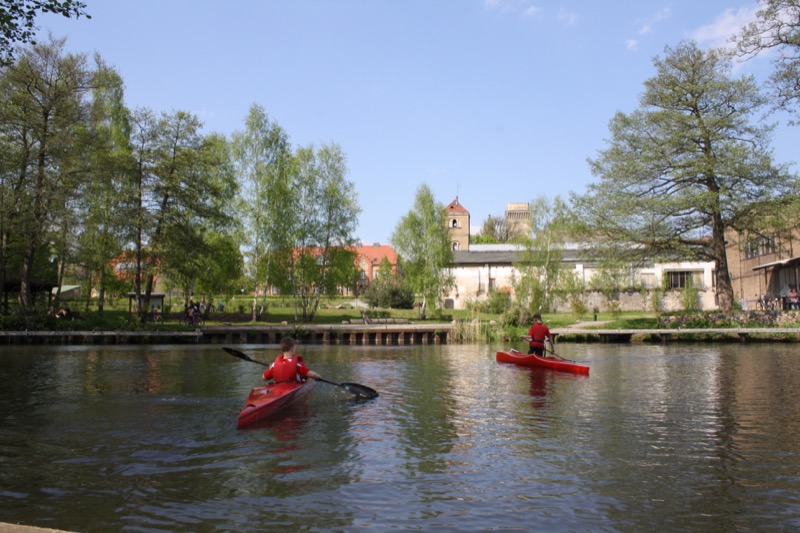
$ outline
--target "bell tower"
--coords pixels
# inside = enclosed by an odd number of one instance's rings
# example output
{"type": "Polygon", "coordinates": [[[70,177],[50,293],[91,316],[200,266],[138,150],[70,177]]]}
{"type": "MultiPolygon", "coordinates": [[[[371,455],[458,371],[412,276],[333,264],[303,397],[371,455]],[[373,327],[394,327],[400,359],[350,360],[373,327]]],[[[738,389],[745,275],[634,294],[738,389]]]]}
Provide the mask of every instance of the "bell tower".
{"type": "Polygon", "coordinates": [[[470,214],[459,202],[457,197],[445,208],[447,228],[453,251],[466,251],[469,249],[470,229],[470,214]]]}

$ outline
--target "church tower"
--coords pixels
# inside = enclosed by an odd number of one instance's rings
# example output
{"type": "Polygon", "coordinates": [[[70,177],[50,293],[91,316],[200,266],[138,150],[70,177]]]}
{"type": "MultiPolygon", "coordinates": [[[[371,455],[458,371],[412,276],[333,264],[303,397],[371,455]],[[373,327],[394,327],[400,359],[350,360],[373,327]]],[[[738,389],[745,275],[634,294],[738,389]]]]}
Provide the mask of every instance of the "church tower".
{"type": "Polygon", "coordinates": [[[470,229],[470,214],[459,202],[457,196],[445,209],[448,232],[453,251],[468,251],[469,247],[470,229]]]}

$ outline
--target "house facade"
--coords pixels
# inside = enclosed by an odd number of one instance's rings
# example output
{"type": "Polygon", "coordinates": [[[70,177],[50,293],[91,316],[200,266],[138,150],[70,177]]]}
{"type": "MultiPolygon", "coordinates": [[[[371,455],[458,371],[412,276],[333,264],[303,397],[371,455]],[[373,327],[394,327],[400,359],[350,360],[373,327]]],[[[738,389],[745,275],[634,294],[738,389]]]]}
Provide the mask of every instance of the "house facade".
{"type": "Polygon", "coordinates": [[[786,297],[792,288],[797,289],[800,278],[800,227],[796,227],[786,234],[753,235],[729,230],[726,236],[726,242],[730,274],[735,297],[744,310],[761,309],[787,309],[786,297]]]}
{"type": "MultiPolygon", "coordinates": [[[[692,287],[697,290],[697,308],[704,310],[717,309],[714,281],[714,262],[687,262],[654,263],[646,267],[631,268],[629,286],[637,288],[620,293],[618,302],[621,310],[650,310],[655,292],[661,294],[660,307],[665,310],[678,310],[683,308],[683,288],[692,287]]],[[[522,245],[504,244],[469,245],[465,248],[454,248],[451,272],[455,281],[455,287],[444,298],[445,308],[464,309],[471,302],[479,302],[487,299],[492,291],[502,290],[514,297],[514,279],[520,276],[515,264],[521,260],[524,249],[522,245]]],[[[608,303],[602,294],[588,289],[591,279],[600,272],[599,265],[587,259],[586,247],[578,244],[566,244],[562,250],[562,267],[573,270],[577,279],[586,288],[583,299],[588,308],[607,309],[608,303]]],[[[557,311],[569,311],[569,302],[561,302],[557,311]]],[[[526,210],[518,204],[510,204],[518,207],[512,211],[518,213],[526,210]]]]}
{"type": "Polygon", "coordinates": [[[353,249],[356,254],[356,266],[358,270],[358,278],[356,284],[356,296],[368,287],[379,275],[380,267],[385,258],[390,265],[393,273],[397,272],[398,257],[396,251],[390,246],[376,243],[370,246],[359,246],[353,249]]]}

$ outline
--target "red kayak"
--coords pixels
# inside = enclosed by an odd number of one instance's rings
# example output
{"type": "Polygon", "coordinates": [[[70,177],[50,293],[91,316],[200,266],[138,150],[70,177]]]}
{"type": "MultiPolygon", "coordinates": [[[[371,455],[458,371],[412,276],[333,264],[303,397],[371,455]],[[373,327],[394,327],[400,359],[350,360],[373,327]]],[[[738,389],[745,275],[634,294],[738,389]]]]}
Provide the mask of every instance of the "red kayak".
{"type": "Polygon", "coordinates": [[[549,357],[541,357],[534,354],[529,355],[512,349],[508,351],[500,351],[496,352],[496,356],[497,362],[510,363],[526,366],[540,367],[579,374],[589,375],[589,367],[570,361],[549,357]]]}
{"type": "Polygon", "coordinates": [[[273,383],[267,386],[256,387],[252,389],[237,419],[237,428],[242,428],[268,417],[309,394],[315,386],[315,380],[309,379],[304,382],[287,382],[273,383]]]}

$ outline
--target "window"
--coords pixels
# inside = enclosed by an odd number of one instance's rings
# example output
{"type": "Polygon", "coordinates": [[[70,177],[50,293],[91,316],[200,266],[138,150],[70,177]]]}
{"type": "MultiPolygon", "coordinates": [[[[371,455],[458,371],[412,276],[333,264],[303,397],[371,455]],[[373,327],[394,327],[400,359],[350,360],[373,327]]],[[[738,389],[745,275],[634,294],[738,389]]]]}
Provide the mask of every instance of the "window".
{"type": "Polygon", "coordinates": [[[451,226],[453,228],[457,228],[459,227],[458,220],[456,219],[452,219],[451,226]]]}
{"type": "Polygon", "coordinates": [[[764,255],[775,253],[776,251],[775,236],[761,236],[759,237],[754,237],[747,240],[744,245],[744,255],[746,259],[750,259],[764,255]]]}
{"type": "Polygon", "coordinates": [[[459,247],[459,242],[455,241],[452,244],[452,250],[455,251],[459,250],[460,246],[459,247]]]}
{"type": "Polygon", "coordinates": [[[702,272],[694,271],[671,271],[666,272],[667,278],[667,289],[682,289],[691,286],[702,290],[702,272]]]}

